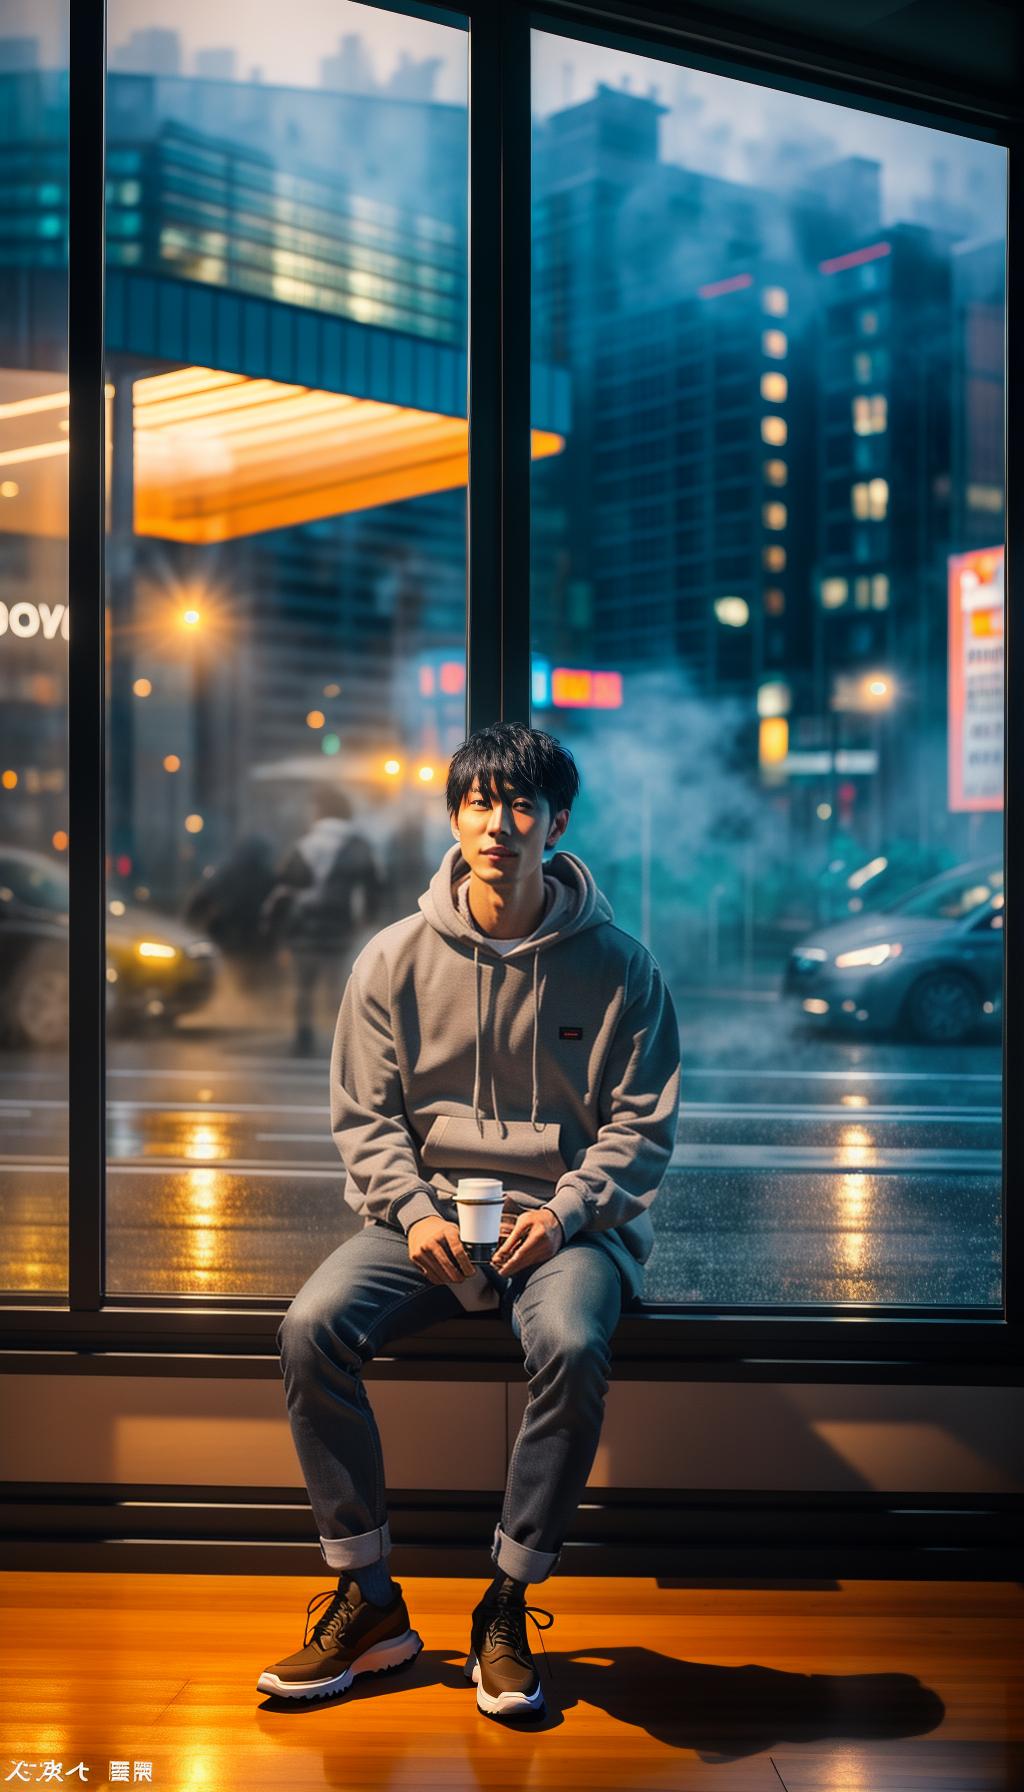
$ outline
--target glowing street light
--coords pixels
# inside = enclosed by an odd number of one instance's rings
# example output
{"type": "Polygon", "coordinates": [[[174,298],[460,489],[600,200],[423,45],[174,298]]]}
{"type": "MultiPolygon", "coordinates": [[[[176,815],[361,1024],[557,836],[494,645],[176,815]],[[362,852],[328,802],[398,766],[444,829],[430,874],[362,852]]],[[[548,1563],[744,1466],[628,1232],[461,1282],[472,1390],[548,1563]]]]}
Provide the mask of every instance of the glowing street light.
{"type": "Polygon", "coordinates": [[[867,696],[876,703],[883,702],[891,702],[893,695],[893,687],[891,681],[885,676],[876,673],[865,680],[865,689],[867,696]]]}

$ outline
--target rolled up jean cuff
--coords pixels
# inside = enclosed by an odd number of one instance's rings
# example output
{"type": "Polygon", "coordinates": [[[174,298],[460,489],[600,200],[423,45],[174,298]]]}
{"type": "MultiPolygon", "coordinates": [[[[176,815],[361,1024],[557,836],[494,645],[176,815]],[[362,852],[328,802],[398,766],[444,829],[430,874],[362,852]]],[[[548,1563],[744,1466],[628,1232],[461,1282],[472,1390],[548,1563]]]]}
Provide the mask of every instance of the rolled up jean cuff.
{"type": "Polygon", "coordinates": [[[504,1533],[499,1522],[495,1528],[491,1558],[502,1572],[521,1582],[540,1582],[547,1578],[559,1561],[561,1551],[543,1552],[517,1543],[504,1533]]]}
{"type": "Polygon", "coordinates": [[[383,1526],[371,1531],[346,1538],[319,1538],[321,1553],[326,1564],[331,1567],[354,1569],[369,1566],[387,1556],[392,1547],[388,1521],[383,1526]]]}

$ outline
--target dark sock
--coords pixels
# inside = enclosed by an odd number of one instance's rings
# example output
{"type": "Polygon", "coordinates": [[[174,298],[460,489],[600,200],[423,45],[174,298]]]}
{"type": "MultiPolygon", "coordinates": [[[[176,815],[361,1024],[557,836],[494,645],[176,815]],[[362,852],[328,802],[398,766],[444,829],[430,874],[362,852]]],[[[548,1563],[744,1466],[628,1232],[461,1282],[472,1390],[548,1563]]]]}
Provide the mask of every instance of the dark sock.
{"type": "Polygon", "coordinates": [[[389,1573],[389,1557],[384,1557],[371,1564],[352,1571],[339,1579],[339,1587],[350,1577],[356,1581],[364,1598],[378,1605],[388,1605],[395,1594],[395,1585],[389,1573]]]}

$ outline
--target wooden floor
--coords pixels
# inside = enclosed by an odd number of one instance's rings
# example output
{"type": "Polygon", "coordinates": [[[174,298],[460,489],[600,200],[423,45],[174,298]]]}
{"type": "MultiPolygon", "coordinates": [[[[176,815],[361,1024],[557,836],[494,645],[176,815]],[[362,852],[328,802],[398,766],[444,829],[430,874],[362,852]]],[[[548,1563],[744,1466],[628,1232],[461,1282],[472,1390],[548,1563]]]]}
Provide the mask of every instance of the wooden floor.
{"type": "Polygon", "coordinates": [[[334,1578],[25,1573],[0,1574],[0,1782],[101,1786],[150,1782],[163,1792],[334,1787],[354,1792],[461,1792],[461,1788],[572,1792],[713,1788],[723,1792],[1017,1792],[1024,1786],[1024,1590],[1018,1583],[824,1582],[702,1583],[564,1576],[530,1588],[528,1602],[555,1614],[542,1651],[536,1626],[528,1626],[548,1700],[548,1716],[517,1730],[481,1716],[463,1672],[470,1612],[486,1580],[403,1579],[403,1590],[425,1647],[414,1662],[390,1675],[366,1677],[333,1701],[291,1708],[254,1691],[262,1667],[302,1644],[306,1602],[334,1578]]]}

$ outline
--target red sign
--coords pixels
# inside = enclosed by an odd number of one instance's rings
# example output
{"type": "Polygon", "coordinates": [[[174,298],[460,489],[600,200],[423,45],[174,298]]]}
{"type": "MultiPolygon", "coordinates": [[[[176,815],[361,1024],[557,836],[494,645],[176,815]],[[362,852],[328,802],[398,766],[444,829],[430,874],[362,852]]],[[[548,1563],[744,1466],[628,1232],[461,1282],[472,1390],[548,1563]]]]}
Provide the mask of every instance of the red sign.
{"type": "Polygon", "coordinates": [[[622,707],[622,674],[617,672],[555,667],[552,671],[552,704],[561,707],[622,707]]]}
{"type": "Polygon", "coordinates": [[[948,557],[948,803],[951,811],[1002,810],[1003,804],[1004,609],[1004,548],[1000,546],[948,557]]]}

